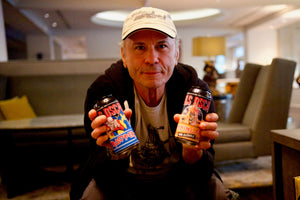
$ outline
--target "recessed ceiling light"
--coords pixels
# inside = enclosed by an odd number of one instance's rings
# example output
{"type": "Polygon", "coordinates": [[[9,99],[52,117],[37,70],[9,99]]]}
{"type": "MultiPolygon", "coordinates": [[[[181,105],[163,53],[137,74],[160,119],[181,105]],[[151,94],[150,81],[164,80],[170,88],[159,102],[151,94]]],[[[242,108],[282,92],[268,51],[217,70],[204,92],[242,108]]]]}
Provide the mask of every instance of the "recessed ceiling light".
{"type": "Polygon", "coordinates": [[[45,17],[46,19],[50,17],[50,14],[49,13],[45,13],[44,15],[44,19],[45,17]]]}
{"type": "MultiPolygon", "coordinates": [[[[122,26],[124,21],[131,11],[128,11],[117,10],[113,11],[108,11],[100,12],[91,17],[91,21],[94,23],[102,25],[115,26],[122,26]]],[[[196,10],[180,11],[174,12],[170,12],[170,14],[174,22],[179,21],[190,20],[199,19],[216,15],[221,13],[222,12],[218,9],[200,9],[196,10]]]]}
{"type": "Polygon", "coordinates": [[[53,28],[56,28],[58,24],[56,23],[58,22],[53,22],[52,25],[53,28]]]}
{"type": "Polygon", "coordinates": [[[300,18],[300,9],[296,9],[298,10],[295,10],[288,12],[284,14],[283,15],[282,17],[286,19],[299,18],[300,18]]]}

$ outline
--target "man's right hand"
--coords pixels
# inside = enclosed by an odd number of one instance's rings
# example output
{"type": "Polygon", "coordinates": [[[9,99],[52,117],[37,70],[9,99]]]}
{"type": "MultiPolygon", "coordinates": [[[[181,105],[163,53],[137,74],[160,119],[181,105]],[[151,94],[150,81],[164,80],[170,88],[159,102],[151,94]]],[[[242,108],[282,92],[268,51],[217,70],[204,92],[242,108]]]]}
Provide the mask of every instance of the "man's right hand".
{"type": "Polygon", "coordinates": [[[91,121],[91,126],[93,130],[91,133],[91,137],[95,139],[96,140],[96,144],[100,146],[110,147],[111,149],[111,145],[108,142],[108,135],[106,134],[106,130],[107,128],[105,124],[107,120],[106,116],[104,115],[102,115],[98,116],[96,111],[95,109],[91,109],[88,114],[91,121]]]}
{"type": "MultiPolygon", "coordinates": [[[[107,120],[106,116],[104,115],[97,116],[97,113],[95,109],[91,109],[88,114],[91,121],[91,126],[93,130],[91,133],[91,137],[95,139],[97,145],[107,147],[112,148],[112,147],[108,141],[108,136],[106,133],[107,128],[105,124],[107,120]]],[[[124,110],[124,113],[128,120],[130,118],[132,114],[132,110],[129,108],[128,108],[124,110]]]]}

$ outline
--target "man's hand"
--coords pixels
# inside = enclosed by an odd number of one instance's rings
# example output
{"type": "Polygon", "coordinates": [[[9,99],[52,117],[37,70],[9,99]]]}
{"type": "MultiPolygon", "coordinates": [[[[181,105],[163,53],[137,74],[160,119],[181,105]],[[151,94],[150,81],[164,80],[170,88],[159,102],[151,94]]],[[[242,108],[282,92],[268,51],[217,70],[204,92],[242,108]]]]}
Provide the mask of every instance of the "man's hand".
{"type": "MultiPolygon", "coordinates": [[[[211,145],[210,141],[216,139],[219,135],[217,131],[217,125],[216,121],[218,120],[218,115],[215,113],[209,113],[208,115],[207,113],[205,120],[207,121],[201,121],[200,126],[199,124],[200,130],[200,140],[199,144],[195,145],[195,146],[183,144],[183,149],[182,154],[185,161],[185,162],[190,164],[194,163],[199,160],[200,160],[203,154],[203,150],[207,149],[211,147],[211,145]]],[[[174,120],[178,123],[180,116],[180,114],[175,114],[174,116],[174,120]]]]}
{"type": "MultiPolygon", "coordinates": [[[[95,109],[91,109],[88,114],[91,121],[91,126],[93,130],[91,133],[91,137],[95,139],[97,145],[107,147],[112,148],[112,147],[108,141],[108,136],[106,133],[107,128],[105,124],[107,120],[106,116],[104,115],[97,116],[97,113],[95,109]]],[[[128,120],[130,118],[132,114],[132,110],[130,109],[126,109],[125,108],[124,113],[128,120]]]]}

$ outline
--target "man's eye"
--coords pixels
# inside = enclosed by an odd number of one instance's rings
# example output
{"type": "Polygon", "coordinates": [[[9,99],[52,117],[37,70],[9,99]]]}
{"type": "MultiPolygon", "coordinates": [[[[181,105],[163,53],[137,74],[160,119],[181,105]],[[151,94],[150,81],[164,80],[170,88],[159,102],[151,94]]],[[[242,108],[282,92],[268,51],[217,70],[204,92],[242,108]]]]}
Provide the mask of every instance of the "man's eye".
{"type": "Polygon", "coordinates": [[[160,44],[157,46],[161,49],[163,49],[167,47],[168,46],[164,44],[160,44]]]}
{"type": "Polygon", "coordinates": [[[136,46],[135,49],[138,50],[144,50],[146,48],[143,46],[136,46]]]}

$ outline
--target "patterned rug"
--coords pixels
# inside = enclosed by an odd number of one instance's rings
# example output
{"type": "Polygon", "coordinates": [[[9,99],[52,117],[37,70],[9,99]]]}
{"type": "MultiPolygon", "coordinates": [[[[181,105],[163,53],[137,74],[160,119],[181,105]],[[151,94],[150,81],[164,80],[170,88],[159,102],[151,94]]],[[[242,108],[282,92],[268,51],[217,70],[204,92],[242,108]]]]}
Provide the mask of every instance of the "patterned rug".
{"type": "MultiPolygon", "coordinates": [[[[223,180],[224,184],[227,188],[235,189],[244,188],[254,188],[272,185],[272,164],[271,156],[265,157],[260,157],[256,159],[247,159],[232,161],[220,162],[215,165],[220,174],[223,180]]],[[[0,182],[0,199],[3,200],[69,200],[70,183],[64,182],[59,183],[45,187],[40,188],[9,199],[6,197],[6,193],[5,186],[1,184],[1,179],[0,182]]]]}
{"type": "Polygon", "coordinates": [[[254,159],[246,159],[234,161],[229,161],[217,163],[216,166],[217,170],[219,171],[225,185],[228,188],[234,189],[239,188],[244,188],[263,187],[272,185],[272,160],[271,156],[264,156],[266,157],[261,157],[254,159]]]}

